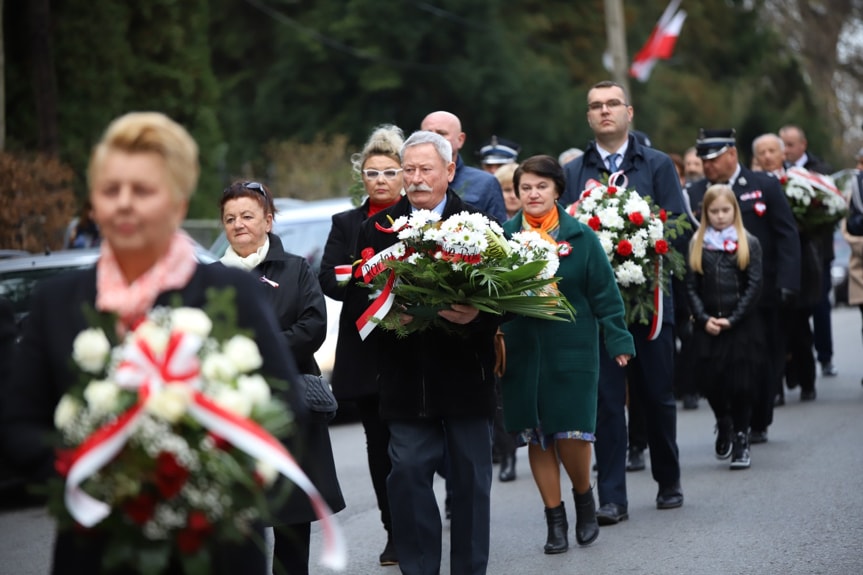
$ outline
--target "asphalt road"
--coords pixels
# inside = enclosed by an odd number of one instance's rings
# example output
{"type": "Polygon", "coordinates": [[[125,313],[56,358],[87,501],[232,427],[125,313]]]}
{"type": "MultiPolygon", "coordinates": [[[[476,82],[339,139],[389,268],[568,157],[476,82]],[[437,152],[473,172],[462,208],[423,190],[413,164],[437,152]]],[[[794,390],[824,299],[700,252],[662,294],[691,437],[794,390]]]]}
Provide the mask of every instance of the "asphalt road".
{"type": "MultiPolygon", "coordinates": [[[[752,468],[733,472],[713,457],[713,418],[704,400],[695,411],[678,410],[678,434],[686,504],[678,510],[655,510],[656,486],[648,470],[627,474],[630,520],[601,530],[598,541],[586,548],[571,548],[567,554],[549,556],[541,553],[545,537],[544,510],[530,475],[525,451],[518,450],[518,480],[493,485],[490,575],[591,574],[674,574],[857,575],[863,573],[863,362],[860,313],[857,309],[841,308],[833,311],[835,360],[840,375],[817,381],[818,399],[812,403],[799,403],[797,390],[787,394],[787,405],[777,409],[768,444],[752,446],[752,468]]],[[[347,574],[396,575],[397,567],[380,567],[376,560],[386,541],[368,476],[363,433],[358,423],[331,428],[340,481],[349,507],[337,515],[350,546],[347,574]]],[[[53,530],[41,508],[0,509],[0,575],[48,574],[53,530]]],[[[330,573],[314,564],[322,540],[318,531],[312,528],[312,573],[330,573]]],[[[448,573],[448,531],[445,527],[443,573],[448,573]]],[[[444,484],[439,479],[435,487],[442,504],[444,484]]]]}

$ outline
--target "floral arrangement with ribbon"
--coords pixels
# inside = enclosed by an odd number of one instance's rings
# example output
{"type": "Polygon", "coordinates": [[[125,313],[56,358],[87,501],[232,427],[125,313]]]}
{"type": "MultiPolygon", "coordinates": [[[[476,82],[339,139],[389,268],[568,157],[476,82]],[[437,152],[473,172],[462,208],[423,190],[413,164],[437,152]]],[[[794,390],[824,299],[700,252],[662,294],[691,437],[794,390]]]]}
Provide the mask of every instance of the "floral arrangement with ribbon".
{"type": "Polygon", "coordinates": [[[290,434],[293,416],[285,404],[272,396],[270,383],[257,372],[263,362],[255,341],[224,325],[214,326],[209,314],[198,308],[156,308],[115,346],[110,342],[117,339],[110,327],[92,327],[80,333],[74,341],[73,359],[83,375],[81,384],[63,396],[53,415],[62,440],[55,465],[62,479],[52,483],[49,507],[59,520],[60,528],[95,529],[107,537],[105,567],[133,564],[144,574],[163,572],[172,555],[178,557],[186,573],[210,573],[211,549],[220,544],[250,537],[252,524],[268,517],[267,491],[281,474],[306,492],[321,522],[325,542],[321,563],[339,571],[346,566],[345,542],[323,498],[276,436],[290,434]],[[226,335],[220,341],[214,333],[226,335]]]}
{"type": "Polygon", "coordinates": [[[785,171],[779,178],[791,208],[799,229],[808,233],[818,233],[824,231],[832,231],[841,219],[847,215],[848,205],[842,193],[835,184],[831,177],[806,170],[799,167],[792,167],[785,171]]]}
{"type": "Polygon", "coordinates": [[[544,240],[535,232],[520,232],[507,240],[501,227],[480,213],[461,212],[442,221],[437,213],[427,210],[416,210],[409,216],[393,220],[389,228],[378,226],[378,232],[397,234],[399,241],[376,255],[370,248],[364,249],[354,275],[374,291],[371,304],[356,324],[364,339],[376,326],[405,335],[434,326],[458,332],[458,327],[440,318],[437,312],[454,304],[468,304],[491,314],[512,313],[545,319],[571,321],[574,317],[574,309],[555,287],[559,247],[544,240]],[[400,313],[412,315],[414,320],[401,326],[400,313]]]}
{"type": "Polygon", "coordinates": [[[683,213],[674,219],[669,219],[665,211],[652,203],[650,197],[642,197],[636,190],[627,188],[628,181],[622,171],[609,175],[607,183],[590,180],[575,206],[567,210],[595,231],[610,261],[625,305],[627,323],[650,324],[650,339],[655,339],[661,331],[662,319],[662,295],[670,290],[670,275],[662,271],[666,269],[681,278],[686,268],[683,256],[672,247],[670,242],[690,227],[683,213]]]}

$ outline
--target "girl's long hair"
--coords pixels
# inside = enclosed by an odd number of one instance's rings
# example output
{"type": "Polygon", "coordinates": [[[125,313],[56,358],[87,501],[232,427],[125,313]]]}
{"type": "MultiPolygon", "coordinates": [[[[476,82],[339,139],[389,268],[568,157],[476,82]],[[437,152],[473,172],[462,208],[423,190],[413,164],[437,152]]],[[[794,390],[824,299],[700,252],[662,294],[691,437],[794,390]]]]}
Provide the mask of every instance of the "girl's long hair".
{"type": "Polygon", "coordinates": [[[716,199],[724,197],[730,202],[734,210],[734,218],[733,225],[737,231],[738,241],[736,254],[739,270],[744,270],[749,266],[750,255],[747,234],[743,224],[739,206],[735,194],[730,186],[723,184],[717,184],[709,186],[704,196],[702,204],[700,226],[690,244],[689,265],[692,270],[698,273],[703,273],[702,264],[702,256],[705,232],[709,225],[708,211],[711,205],[716,199]]]}

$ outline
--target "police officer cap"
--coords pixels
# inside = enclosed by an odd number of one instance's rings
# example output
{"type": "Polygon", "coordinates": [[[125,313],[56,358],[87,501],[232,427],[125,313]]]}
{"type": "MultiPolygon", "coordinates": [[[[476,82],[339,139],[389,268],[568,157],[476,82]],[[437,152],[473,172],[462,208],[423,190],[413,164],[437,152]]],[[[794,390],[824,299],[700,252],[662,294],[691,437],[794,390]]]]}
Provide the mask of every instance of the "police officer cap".
{"type": "Polygon", "coordinates": [[[716,158],[735,146],[735,135],[736,133],[734,129],[705,129],[701,128],[696,143],[696,147],[697,155],[703,159],[711,159],[716,158]]]}
{"type": "Polygon", "coordinates": [[[496,136],[492,136],[486,145],[485,145],[478,151],[482,164],[500,165],[515,162],[520,151],[520,147],[515,143],[496,136]]]}

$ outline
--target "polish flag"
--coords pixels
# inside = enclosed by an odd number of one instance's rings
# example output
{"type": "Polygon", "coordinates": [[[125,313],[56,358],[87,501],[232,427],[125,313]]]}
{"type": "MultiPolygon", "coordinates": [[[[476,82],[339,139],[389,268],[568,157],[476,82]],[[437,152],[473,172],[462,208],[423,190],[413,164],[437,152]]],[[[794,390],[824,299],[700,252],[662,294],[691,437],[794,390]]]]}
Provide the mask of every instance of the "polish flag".
{"type": "Polygon", "coordinates": [[[686,11],[678,10],[681,0],[672,0],[665,10],[646,43],[636,55],[630,68],[629,75],[642,82],[646,82],[658,60],[670,58],[686,17],[686,11]]]}

